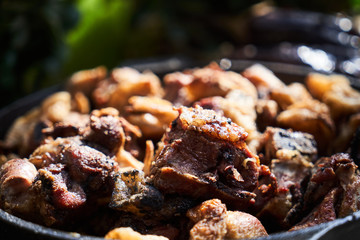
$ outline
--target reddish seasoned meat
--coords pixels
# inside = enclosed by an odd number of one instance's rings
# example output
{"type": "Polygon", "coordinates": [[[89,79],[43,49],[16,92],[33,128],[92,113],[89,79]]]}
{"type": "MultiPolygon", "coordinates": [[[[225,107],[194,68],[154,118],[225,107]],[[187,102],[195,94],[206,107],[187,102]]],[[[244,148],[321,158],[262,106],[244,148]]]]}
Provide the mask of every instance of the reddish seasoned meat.
{"type": "Polygon", "coordinates": [[[85,145],[79,140],[75,138],[69,138],[62,141],[58,138],[52,147],[50,142],[45,148],[46,154],[41,155],[41,150],[37,151],[39,155],[31,157],[33,161],[43,163],[38,171],[38,175],[32,187],[32,193],[38,195],[36,207],[42,218],[41,222],[47,225],[52,225],[62,227],[71,226],[72,222],[71,219],[81,219],[96,212],[97,206],[108,204],[114,184],[113,180],[115,172],[118,170],[118,165],[114,159],[95,149],[85,145]]]}
{"type": "MultiPolygon", "coordinates": [[[[51,164],[45,168],[39,169],[39,174],[36,181],[40,181],[42,186],[41,191],[42,197],[46,199],[50,197],[51,201],[47,203],[54,205],[55,208],[59,208],[60,211],[64,211],[67,209],[75,209],[80,207],[85,204],[86,200],[86,195],[82,187],[76,181],[72,181],[68,173],[65,169],[67,165],[58,163],[59,164],[51,164]]],[[[55,219],[58,221],[60,219],[55,219]]],[[[44,220],[47,221],[47,219],[44,220]]]]}
{"type": "Polygon", "coordinates": [[[115,170],[117,170],[117,165],[113,158],[108,157],[101,152],[94,149],[88,146],[74,145],[69,145],[64,147],[60,153],[62,157],[60,160],[62,163],[66,164],[70,175],[73,180],[85,186],[86,190],[93,191],[98,191],[101,189],[102,194],[112,192],[113,182],[113,175],[115,170]]]}
{"type": "Polygon", "coordinates": [[[254,203],[255,194],[251,193],[257,187],[259,172],[259,162],[258,157],[249,151],[244,140],[248,136],[242,128],[231,122],[231,120],[223,117],[210,110],[205,110],[200,107],[192,108],[187,108],[183,107],[178,110],[180,114],[178,118],[173,122],[163,141],[164,146],[160,148],[151,171],[153,185],[163,192],[169,194],[175,193],[199,199],[206,199],[217,197],[231,206],[236,208],[243,209],[254,203]]]}

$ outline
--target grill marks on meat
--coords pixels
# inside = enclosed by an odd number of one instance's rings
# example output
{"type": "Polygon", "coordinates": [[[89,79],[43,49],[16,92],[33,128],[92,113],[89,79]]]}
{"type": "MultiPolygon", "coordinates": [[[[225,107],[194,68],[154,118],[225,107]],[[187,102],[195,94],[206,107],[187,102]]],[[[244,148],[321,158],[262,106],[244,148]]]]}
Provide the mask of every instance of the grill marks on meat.
{"type": "Polygon", "coordinates": [[[254,203],[255,194],[251,193],[256,187],[259,174],[259,159],[249,151],[244,141],[247,135],[242,128],[233,123],[228,119],[221,116],[210,110],[205,110],[200,107],[192,108],[187,108],[183,107],[178,110],[180,115],[172,124],[170,131],[167,132],[164,141],[164,145],[158,154],[153,167],[151,170],[152,180],[155,187],[167,194],[175,193],[197,199],[208,199],[214,197],[219,198],[233,207],[243,209],[254,203]]]}

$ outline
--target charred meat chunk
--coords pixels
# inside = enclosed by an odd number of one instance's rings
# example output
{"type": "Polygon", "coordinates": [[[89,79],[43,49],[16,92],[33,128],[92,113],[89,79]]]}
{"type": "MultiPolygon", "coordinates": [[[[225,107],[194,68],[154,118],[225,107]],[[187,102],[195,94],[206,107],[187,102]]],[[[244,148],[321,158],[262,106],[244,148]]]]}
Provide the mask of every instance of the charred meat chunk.
{"type": "Polygon", "coordinates": [[[162,194],[155,188],[145,183],[144,173],[138,170],[135,169],[121,172],[116,176],[115,185],[110,204],[110,207],[120,211],[129,212],[139,215],[143,215],[147,212],[154,211],[159,211],[163,204],[164,199],[162,194]]]}
{"type": "Polygon", "coordinates": [[[314,160],[317,156],[317,152],[316,143],[313,136],[306,133],[289,130],[284,130],[286,129],[268,127],[265,132],[263,136],[263,140],[265,144],[265,162],[269,164],[272,159],[276,158],[277,151],[285,149],[288,150],[293,150],[299,152],[306,160],[310,162],[314,160]]]}
{"type": "Polygon", "coordinates": [[[163,146],[158,151],[157,156],[150,172],[154,186],[164,193],[169,194],[177,193],[184,196],[188,196],[198,199],[207,199],[216,197],[236,208],[245,208],[254,203],[255,194],[251,193],[257,187],[259,172],[259,162],[258,157],[250,152],[246,145],[245,141],[247,134],[242,128],[231,122],[231,120],[223,117],[211,110],[205,110],[200,107],[192,108],[183,108],[178,109],[180,115],[172,124],[170,129],[166,134],[163,140],[163,146]]]}
{"type": "Polygon", "coordinates": [[[359,185],[360,176],[356,170],[358,168],[348,154],[339,153],[329,157],[324,157],[318,160],[315,164],[302,201],[301,201],[288,213],[287,220],[291,223],[295,223],[300,221],[303,217],[308,216],[298,224],[304,227],[310,225],[315,225],[312,222],[321,211],[325,208],[324,211],[329,212],[330,206],[336,217],[331,218],[323,217],[321,222],[319,219],[317,223],[330,221],[338,217],[344,217],[360,209],[359,194],[357,190],[355,190],[359,185]]]}

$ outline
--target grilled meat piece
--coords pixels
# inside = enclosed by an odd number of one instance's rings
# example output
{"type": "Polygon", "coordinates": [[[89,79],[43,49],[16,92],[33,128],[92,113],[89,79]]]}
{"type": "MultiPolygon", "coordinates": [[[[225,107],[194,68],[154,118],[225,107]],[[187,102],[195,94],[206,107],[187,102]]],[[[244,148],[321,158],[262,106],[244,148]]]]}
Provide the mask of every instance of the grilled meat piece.
{"type": "Polygon", "coordinates": [[[188,196],[198,199],[206,199],[217,197],[231,206],[238,209],[244,209],[254,203],[255,194],[251,193],[257,187],[259,172],[259,162],[258,157],[250,152],[246,145],[245,140],[247,135],[242,128],[231,122],[231,120],[223,117],[211,110],[205,110],[200,107],[192,108],[183,108],[178,109],[180,115],[172,124],[170,129],[166,134],[163,140],[163,146],[159,148],[155,162],[151,169],[152,181],[155,187],[166,194],[176,193],[184,196],[188,196]]]}
{"type": "Polygon", "coordinates": [[[257,216],[263,221],[266,226],[274,230],[286,229],[290,226],[284,221],[288,213],[294,205],[296,205],[302,198],[302,182],[307,179],[310,174],[310,170],[313,166],[311,160],[315,158],[317,153],[315,141],[313,137],[309,134],[276,128],[268,127],[265,132],[262,140],[265,144],[264,148],[265,156],[262,160],[264,164],[268,164],[277,184],[277,188],[274,195],[264,204],[262,209],[258,208],[257,216]]]}
{"type": "Polygon", "coordinates": [[[255,121],[256,119],[256,115],[255,106],[256,102],[252,96],[239,90],[232,90],[224,97],[220,97],[218,96],[201,99],[200,101],[195,103],[194,105],[198,105],[206,109],[211,109],[217,112],[221,113],[226,117],[231,119],[235,123],[241,127],[243,127],[248,134],[248,138],[245,140],[248,142],[258,137],[259,133],[258,134],[256,125],[255,121]]]}
{"type": "Polygon", "coordinates": [[[133,124],[139,127],[144,136],[145,139],[160,139],[169,125],[178,115],[177,111],[173,110],[173,106],[171,102],[165,100],[158,97],[148,97],[134,96],[129,99],[130,106],[126,108],[128,112],[128,116],[125,117],[133,124]]]}
{"type": "Polygon", "coordinates": [[[83,142],[76,138],[69,138],[61,142],[58,138],[52,147],[53,152],[49,152],[51,143],[46,147],[46,154],[42,155],[40,150],[36,152],[40,155],[33,156],[32,160],[44,163],[38,171],[38,174],[33,185],[33,194],[39,194],[37,208],[42,217],[42,222],[46,224],[61,227],[71,226],[72,220],[81,219],[95,212],[97,207],[108,203],[111,195],[114,184],[113,179],[115,173],[118,169],[118,165],[114,159],[95,149],[85,145],[83,142]],[[42,156],[44,158],[41,162],[42,156]]]}
{"type": "Polygon", "coordinates": [[[168,240],[169,238],[157,235],[143,235],[139,233],[128,227],[121,227],[112,230],[106,234],[105,239],[109,239],[126,240],[168,240]]]}
{"type": "Polygon", "coordinates": [[[297,102],[302,101],[312,100],[312,97],[304,85],[300,83],[292,83],[282,88],[276,88],[271,90],[270,93],[270,98],[275,101],[276,101],[280,108],[283,110],[287,109],[288,107],[297,102]]]}
{"type": "Polygon", "coordinates": [[[257,99],[257,91],[253,84],[239,74],[231,71],[224,71],[215,63],[211,63],[211,64],[203,68],[188,70],[181,73],[178,72],[169,74],[164,77],[166,97],[164,98],[170,101],[176,106],[184,105],[185,106],[189,106],[194,102],[206,97],[219,96],[223,97],[232,90],[240,90],[250,96],[255,100],[257,99]]]}
{"type": "Polygon", "coordinates": [[[255,85],[258,92],[259,96],[261,99],[265,99],[269,98],[269,94],[271,90],[277,89],[281,89],[285,87],[285,84],[270,70],[264,66],[260,64],[254,64],[243,71],[242,74],[244,77],[248,79],[255,85]]]}
{"type": "Polygon", "coordinates": [[[95,88],[97,86],[98,82],[106,78],[107,74],[107,70],[104,66],[100,66],[95,68],[86,70],[79,71],[73,74],[70,78],[67,83],[67,88],[71,93],[82,92],[88,97],[90,97],[92,92],[95,88]]]}
{"type": "Polygon", "coordinates": [[[315,97],[323,102],[329,106],[332,118],[336,121],[341,118],[345,118],[349,115],[360,112],[360,93],[351,87],[349,79],[342,75],[333,74],[328,76],[323,74],[316,73],[312,73],[307,76],[306,83],[310,91],[315,97]]]}
{"type": "Polygon", "coordinates": [[[194,225],[190,231],[190,240],[194,240],[196,239],[203,240],[207,239],[212,240],[219,240],[224,239],[227,232],[226,223],[225,219],[227,210],[225,204],[221,203],[221,201],[217,199],[211,199],[213,200],[208,200],[204,202],[200,205],[188,211],[187,215],[194,225]]]}
{"type": "Polygon", "coordinates": [[[6,211],[19,215],[27,215],[33,213],[33,206],[34,200],[29,191],[37,174],[37,171],[34,165],[25,159],[13,159],[8,161],[3,165],[1,166],[0,179],[0,207],[6,211]]]}
{"type": "Polygon", "coordinates": [[[276,118],[278,114],[279,110],[279,106],[278,105],[275,101],[266,99],[259,99],[257,102],[255,107],[257,115],[256,122],[257,128],[258,126],[259,131],[264,132],[267,127],[270,126],[276,126],[276,118]]]}
{"type": "Polygon", "coordinates": [[[212,239],[216,240],[227,239],[239,239],[256,238],[268,235],[265,229],[258,219],[251,215],[240,211],[227,211],[226,205],[221,203],[221,201],[217,199],[211,199],[202,203],[198,206],[189,210],[186,214],[194,225],[190,231],[190,239],[212,239]]]}
{"type": "Polygon", "coordinates": [[[97,107],[114,107],[122,113],[126,112],[124,107],[128,105],[128,99],[133,96],[155,96],[159,97],[163,96],[163,90],[161,86],[160,79],[155,75],[149,71],[141,73],[134,69],[126,67],[114,69],[111,73],[111,78],[100,81],[97,87],[93,93],[93,99],[97,107]]]}

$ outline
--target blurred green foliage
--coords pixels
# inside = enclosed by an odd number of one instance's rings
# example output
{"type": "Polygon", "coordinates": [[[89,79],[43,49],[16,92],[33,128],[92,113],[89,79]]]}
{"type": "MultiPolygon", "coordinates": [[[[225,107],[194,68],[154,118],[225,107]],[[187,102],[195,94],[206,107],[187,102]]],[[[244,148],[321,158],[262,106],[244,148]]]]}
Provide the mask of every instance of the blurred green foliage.
{"type": "Polygon", "coordinates": [[[92,67],[99,65],[112,66],[118,63],[123,57],[122,50],[126,41],[126,36],[132,11],[132,5],[131,1],[125,0],[78,0],[77,5],[79,12],[82,17],[78,24],[68,35],[66,39],[70,50],[70,53],[64,67],[65,76],[77,70],[92,67]]]}

